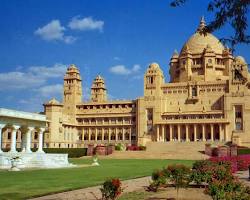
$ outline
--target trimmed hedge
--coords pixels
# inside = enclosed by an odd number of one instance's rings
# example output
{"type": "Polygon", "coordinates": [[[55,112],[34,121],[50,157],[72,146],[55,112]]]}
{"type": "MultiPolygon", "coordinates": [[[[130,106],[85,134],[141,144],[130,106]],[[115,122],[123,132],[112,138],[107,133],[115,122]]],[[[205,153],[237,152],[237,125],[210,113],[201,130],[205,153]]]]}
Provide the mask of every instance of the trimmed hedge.
{"type": "MultiPolygon", "coordinates": [[[[64,154],[68,154],[68,157],[71,158],[76,158],[84,156],[88,155],[87,154],[87,148],[43,148],[44,152],[47,153],[53,153],[64,154]]],[[[38,150],[34,148],[31,149],[32,152],[36,152],[38,150]]],[[[3,149],[4,153],[5,152],[9,151],[9,149],[3,149]]],[[[21,152],[21,148],[17,148],[17,151],[21,152]]]]}
{"type": "Polygon", "coordinates": [[[238,155],[241,155],[250,154],[250,148],[238,148],[238,155]]]}
{"type": "Polygon", "coordinates": [[[87,154],[87,148],[43,148],[44,152],[49,153],[56,153],[61,154],[59,153],[63,154],[67,153],[69,158],[76,158],[84,156],[88,155],[87,154]]]}

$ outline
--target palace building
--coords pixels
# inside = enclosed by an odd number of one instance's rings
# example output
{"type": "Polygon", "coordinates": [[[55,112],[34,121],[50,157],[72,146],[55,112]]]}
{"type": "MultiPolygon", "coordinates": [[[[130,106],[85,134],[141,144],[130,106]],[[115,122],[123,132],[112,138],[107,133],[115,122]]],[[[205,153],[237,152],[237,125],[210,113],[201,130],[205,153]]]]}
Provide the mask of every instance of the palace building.
{"type": "Polygon", "coordinates": [[[174,52],[169,64],[170,82],[165,82],[163,71],[157,63],[150,64],[144,75],[144,95],[134,100],[118,101],[108,101],[104,79],[99,75],[94,79],[91,89],[91,99],[87,102],[82,102],[82,89],[81,78],[78,68],[74,65],[69,66],[64,77],[64,90],[62,103],[54,99],[44,104],[45,113],[49,122],[47,146],[60,148],[83,147],[90,143],[95,144],[121,143],[128,144],[145,144],[149,141],[174,142],[187,142],[218,141],[225,142],[229,141],[244,146],[250,146],[250,99],[250,78],[246,61],[240,56],[234,57],[229,48],[223,46],[215,36],[209,33],[205,35],[199,32],[206,25],[203,18],[196,31],[183,46],[180,53],[174,52]]]}

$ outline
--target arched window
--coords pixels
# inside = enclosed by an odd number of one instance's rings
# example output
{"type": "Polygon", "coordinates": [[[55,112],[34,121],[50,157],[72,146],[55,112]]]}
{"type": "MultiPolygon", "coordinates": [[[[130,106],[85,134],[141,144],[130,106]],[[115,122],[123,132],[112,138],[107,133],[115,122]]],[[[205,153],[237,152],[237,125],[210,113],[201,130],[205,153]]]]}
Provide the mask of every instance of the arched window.
{"type": "Polygon", "coordinates": [[[91,135],[91,140],[95,140],[95,134],[93,132],[91,135]]]}
{"type": "Polygon", "coordinates": [[[119,133],[118,136],[118,140],[123,140],[123,138],[122,133],[119,133]]]}
{"type": "Polygon", "coordinates": [[[86,134],[84,134],[84,139],[85,141],[88,140],[88,135],[86,134]]]}
{"type": "Polygon", "coordinates": [[[129,140],[129,133],[126,133],[125,136],[125,140],[129,140]]]}
{"type": "Polygon", "coordinates": [[[102,140],[102,134],[99,133],[97,136],[97,140],[102,140]]]}
{"type": "Polygon", "coordinates": [[[104,136],[104,140],[108,140],[108,134],[105,134],[104,136]]]}
{"type": "Polygon", "coordinates": [[[111,140],[115,140],[116,137],[114,133],[111,135],[111,140]]]}

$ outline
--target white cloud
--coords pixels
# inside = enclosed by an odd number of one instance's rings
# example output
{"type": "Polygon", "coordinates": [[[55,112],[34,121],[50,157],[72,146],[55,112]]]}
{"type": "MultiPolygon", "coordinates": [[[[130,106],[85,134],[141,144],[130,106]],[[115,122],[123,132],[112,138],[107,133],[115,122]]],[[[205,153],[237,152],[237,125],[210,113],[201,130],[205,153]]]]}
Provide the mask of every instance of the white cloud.
{"type": "Polygon", "coordinates": [[[51,67],[41,66],[33,66],[29,67],[28,71],[33,74],[34,74],[43,78],[52,78],[61,77],[65,74],[67,67],[66,65],[58,63],[55,64],[55,65],[51,67]]]}
{"type": "Polygon", "coordinates": [[[72,18],[68,25],[72,30],[78,30],[85,31],[92,30],[96,30],[103,31],[104,21],[99,20],[95,20],[91,17],[81,18],[78,16],[72,18]]]}
{"type": "Polygon", "coordinates": [[[136,64],[135,64],[132,69],[133,72],[138,72],[140,69],[141,68],[140,65],[136,64]]]}
{"type": "Polygon", "coordinates": [[[63,76],[66,71],[66,65],[61,64],[57,63],[51,67],[39,66],[34,66],[30,67],[25,71],[16,71],[4,73],[0,73],[0,91],[5,91],[7,87],[8,89],[9,90],[19,90],[32,88],[37,87],[39,87],[43,85],[51,78],[63,77],[63,76]]]}
{"type": "Polygon", "coordinates": [[[131,71],[123,65],[118,65],[114,66],[110,68],[110,72],[115,74],[122,75],[127,75],[131,73],[131,71]]]}
{"type": "Polygon", "coordinates": [[[23,89],[27,88],[34,87],[41,85],[45,83],[45,80],[43,79],[39,79],[31,74],[20,72],[8,72],[6,73],[0,73],[0,91],[2,91],[6,90],[7,87],[9,89],[7,90],[14,89],[23,89]]]}
{"type": "Polygon", "coordinates": [[[118,65],[114,66],[109,69],[111,73],[119,75],[128,75],[136,73],[140,70],[140,65],[136,64],[133,66],[134,67],[130,69],[123,65],[118,65]]]}
{"type": "Polygon", "coordinates": [[[64,38],[64,42],[67,44],[71,44],[75,42],[77,39],[76,37],[70,36],[65,36],[64,38]]]}
{"type": "Polygon", "coordinates": [[[54,97],[62,94],[63,89],[63,85],[61,84],[57,84],[53,85],[46,85],[42,87],[41,87],[35,91],[39,92],[39,94],[45,97],[54,97]]]}
{"type": "Polygon", "coordinates": [[[35,34],[40,36],[42,39],[50,41],[51,40],[63,40],[64,35],[64,31],[65,29],[61,24],[59,20],[53,20],[46,25],[42,27],[37,29],[35,32],[35,34]]]}
{"type": "Polygon", "coordinates": [[[63,26],[62,26],[59,20],[53,20],[46,25],[42,27],[39,27],[34,33],[35,35],[40,36],[43,40],[50,41],[62,41],[68,44],[69,44],[73,43],[76,39],[75,37],[71,36],[65,36],[64,33],[64,31],[67,29],[63,26]]]}

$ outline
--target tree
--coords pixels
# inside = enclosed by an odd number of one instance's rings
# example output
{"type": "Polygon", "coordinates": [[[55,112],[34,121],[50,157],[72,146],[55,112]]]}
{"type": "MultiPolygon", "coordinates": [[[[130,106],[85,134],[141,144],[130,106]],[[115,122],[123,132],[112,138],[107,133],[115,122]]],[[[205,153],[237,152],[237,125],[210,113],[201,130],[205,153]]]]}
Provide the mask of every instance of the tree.
{"type": "MultiPolygon", "coordinates": [[[[236,47],[234,46],[240,43],[250,44],[250,35],[247,34],[248,21],[247,16],[248,10],[250,6],[250,0],[210,0],[209,4],[208,2],[207,10],[214,13],[214,19],[200,32],[203,34],[209,33],[219,29],[225,25],[227,23],[229,23],[232,27],[234,31],[234,35],[233,35],[228,38],[223,38],[220,40],[224,43],[228,43],[231,47],[232,51],[236,47]]],[[[187,2],[189,0],[172,0],[170,4],[172,7],[176,7],[181,6],[187,2]]]]}
{"type": "Polygon", "coordinates": [[[168,175],[169,180],[173,183],[176,189],[177,193],[177,200],[178,200],[179,192],[180,189],[188,186],[191,180],[190,178],[191,172],[190,168],[186,167],[185,165],[179,164],[180,165],[176,164],[178,165],[171,165],[167,167],[168,175]]]}

